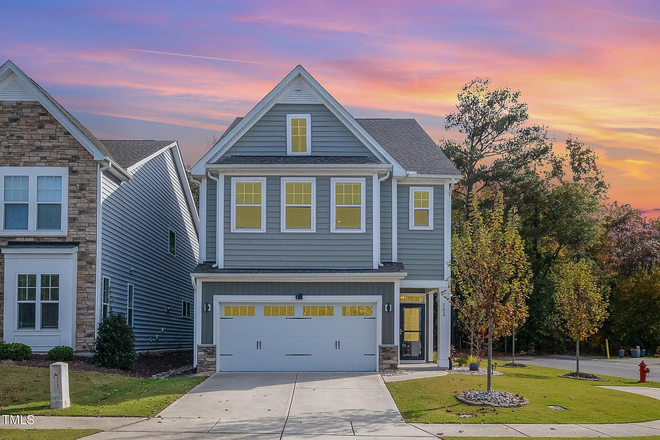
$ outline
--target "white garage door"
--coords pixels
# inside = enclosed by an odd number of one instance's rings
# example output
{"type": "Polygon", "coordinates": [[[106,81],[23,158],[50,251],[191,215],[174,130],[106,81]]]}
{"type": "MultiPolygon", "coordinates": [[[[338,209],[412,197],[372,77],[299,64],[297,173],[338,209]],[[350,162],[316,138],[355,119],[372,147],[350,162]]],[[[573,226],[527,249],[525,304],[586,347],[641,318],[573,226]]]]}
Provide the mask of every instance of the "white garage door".
{"type": "Polygon", "coordinates": [[[219,371],[374,371],[377,367],[377,308],[375,304],[313,304],[305,305],[276,303],[268,304],[220,303],[219,342],[219,371]]]}

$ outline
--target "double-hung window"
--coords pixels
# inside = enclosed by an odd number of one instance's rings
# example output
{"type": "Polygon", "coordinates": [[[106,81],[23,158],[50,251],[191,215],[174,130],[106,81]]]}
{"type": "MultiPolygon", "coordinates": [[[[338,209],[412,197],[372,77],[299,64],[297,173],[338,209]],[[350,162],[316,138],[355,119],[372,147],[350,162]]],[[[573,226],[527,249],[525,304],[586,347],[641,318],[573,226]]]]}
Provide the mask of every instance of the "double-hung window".
{"type": "Polygon", "coordinates": [[[281,211],[281,232],[315,232],[316,228],[315,189],[315,179],[311,178],[281,178],[281,198],[282,202],[281,211]]]}
{"type": "Polygon", "coordinates": [[[192,314],[191,312],[192,308],[192,302],[183,300],[182,303],[182,317],[187,318],[191,318],[192,314]]]}
{"type": "Polygon", "coordinates": [[[331,178],[331,232],[344,232],[348,233],[355,232],[365,232],[366,207],[365,202],[366,201],[365,192],[366,180],[363,178],[331,178]]]}
{"type": "Polygon", "coordinates": [[[409,230],[433,230],[433,187],[411,187],[409,195],[409,230]]]}
{"type": "Polygon", "coordinates": [[[59,274],[18,274],[17,292],[18,314],[18,330],[24,330],[31,329],[38,330],[59,329],[59,274]]]}
{"type": "Polygon", "coordinates": [[[307,114],[289,114],[287,117],[287,154],[292,155],[311,155],[311,115],[307,114]]]}
{"type": "Polygon", "coordinates": [[[231,232],[266,232],[266,178],[243,178],[235,177],[231,179],[232,185],[231,199],[232,203],[231,220],[231,232]]]}
{"type": "Polygon", "coordinates": [[[0,195],[1,199],[0,216],[0,235],[20,235],[49,236],[66,235],[67,225],[67,203],[68,171],[67,167],[0,167],[0,195]]]}

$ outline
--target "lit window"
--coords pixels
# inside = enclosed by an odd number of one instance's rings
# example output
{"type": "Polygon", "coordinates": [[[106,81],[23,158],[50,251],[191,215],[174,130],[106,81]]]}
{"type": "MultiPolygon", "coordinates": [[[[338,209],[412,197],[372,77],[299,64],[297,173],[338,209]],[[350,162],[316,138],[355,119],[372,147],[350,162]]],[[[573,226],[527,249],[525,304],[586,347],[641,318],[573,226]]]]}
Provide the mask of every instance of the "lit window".
{"type": "Polygon", "coordinates": [[[18,316],[18,329],[59,329],[59,274],[19,274],[17,288],[18,316]]]}
{"type": "Polygon", "coordinates": [[[294,316],[294,306],[270,305],[265,305],[264,308],[264,316],[294,316]]]}
{"type": "Polygon", "coordinates": [[[68,169],[52,167],[0,167],[0,194],[2,206],[0,210],[0,235],[31,235],[42,236],[66,234],[67,196],[68,169]]]}
{"type": "Polygon", "coordinates": [[[169,233],[169,243],[168,250],[171,255],[176,255],[176,235],[174,231],[170,230],[169,233]]]}
{"type": "Polygon", "coordinates": [[[403,303],[424,303],[424,296],[420,295],[401,295],[400,298],[400,302],[403,303]]]}
{"type": "Polygon", "coordinates": [[[306,155],[310,154],[311,128],[311,115],[301,115],[287,115],[287,153],[291,155],[306,155]]]}
{"type": "Polygon", "coordinates": [[[266,178],[232,178],[232,232],[266,232],[265,224],[266,216],[265,196],[266,182],[266,178]]]}
{"type": "Polygon", "coordinates": [[[315,213],[315,179],[283,178],[281,182],[282,188],[282,205],[281,228],[281,232],[314,232],[316,228],[315,213]]]}
{"type": "Polygon", "coordinates": [[[342,316],[373,316],[373,306],[342,306],[342,316]]]}
{"type": "Polygon", "coordinates": [[[224,306],[224,316],[255,316],[255,306],[245,305],[237,305],[233,306],[224,306]]]}
{"type": "Polygon", "coordinates": [[[334,316],[334,306],[303,306],[303,316],[334,316]]]}
{"type": "Polygon", "coordinates": [[[131,327],[133,327],[134,317],[134,284],[128,284],[127,297],[127,314],[126,316],[127,320],[127,324],[131,327]]]}
{"type": "Polygon", "coordinates": [[[192,315],[191,310],[191,302],[187,301],[184,300],[182,303],[182,317],[187,318],[191,318],[192,315]]]}
{"type": "Polygon", "coordinates": [[[410,190],[410,204],[409,229],[429,230],[433,230],[433,188],[418,188],[412,187],[410,190]]]}
{"type": "Polygon", "coordinates": [[[106,318],[110,312],[110,301],[111,295],[110,282],[110,278],[106,277],[103,277],[102,294],[102,319],[106,318]]]}
{"type": "Polygon", "coordinates": [[[331,179],[332,191],[331,197],[333,205],[331,215],[331,232],[365,232],[365,179],[331,179]]]}

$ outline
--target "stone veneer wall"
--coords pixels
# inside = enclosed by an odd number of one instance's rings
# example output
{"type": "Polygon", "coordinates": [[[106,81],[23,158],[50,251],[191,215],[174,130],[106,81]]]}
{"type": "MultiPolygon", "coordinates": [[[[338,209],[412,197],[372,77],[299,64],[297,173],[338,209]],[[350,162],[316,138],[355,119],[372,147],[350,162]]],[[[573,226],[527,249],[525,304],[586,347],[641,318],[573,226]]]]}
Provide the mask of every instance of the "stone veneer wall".
{"type": "Polygon", "coordinates": [[[217,371],[216,360],[216,345],[197,345],[197,373],[214,373],[217,371]]]}
{"type": "MultiPolygon", "coordinates": [[[[97,164],[90,153],[38,102],[24,102],[2,101],[0,105],[0,166],[48,166],[69,168],[68,183],[68,235],[64,237],[0,237],[0,247],[5,246],[8,241],[68,241],[79,242],[76,316],[76,351],[91,351],[94,342],[96,269],[97,164]]],[[[4,306],[4,258],[0,257],[0,340],[3,332],[4,306]]]]}
{"type": "Polygon", "coordinates": [[[379,371],[390,369],[398,369],[398,345],[379,345],[379,371]]]}

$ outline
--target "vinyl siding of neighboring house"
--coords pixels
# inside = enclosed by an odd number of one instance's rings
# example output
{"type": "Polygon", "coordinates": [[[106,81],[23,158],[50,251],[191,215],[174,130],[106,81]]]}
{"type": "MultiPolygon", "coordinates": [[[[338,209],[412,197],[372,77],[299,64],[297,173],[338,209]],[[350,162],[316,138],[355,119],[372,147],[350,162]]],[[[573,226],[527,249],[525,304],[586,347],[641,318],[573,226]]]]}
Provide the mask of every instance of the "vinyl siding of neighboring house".
{"type": "Polygon", "coordinates": [[[434,195],[433,202],[434,207],[433,212],[434,230],[409,230],[409,193],[411,185],[401,185],[397,186],[397,207],[398,261],[404,264],[408,273],[406,280],[444,280],[444,189],[442,185],[432,186],[434,195]]]}
{"type": "Polygon", "coordinates": [[[371,177],[366,177],[366,233],[330,233],[331,191],[330,193],[330,176],[316,176],[316,233],[281,233],[280,228],[281,213],[280,202],[280,177],[268,177],[267,179],[266,221],[267,225],[266,233],[231,233],[231,177],[225,177],[225,211],[224,252],[226,268],[294,268],[303,269],[316,268],[353,269],[360,268],[369,269],[373,267],[373,228],[372,181],[371,177]]]}
{"type": "MultiPolygon", "coordinates": [[[[394,313],[384,311],[385,304],[394,304],[394,284],[385,282],[373,283],[357,283],[323,282],[314,283],[302,282],[295,283],[269,282],[244,283],[236,282],[203,282],[202,304],[214,304],[213,295],[272,295],[293,296],[299,293],[306,295],[375,295],[382,296],[383,311],[381,309],[382,321],[382,344],[393,344],[394,313]]],[[[213,311],[208,312],[202,312],[202,321],[201,344],[213,344],[213,311]]]]}
{"type": "Polygon", "coordinates": [[[126,313],[128,283],[134,284],[134,330],[136,337],[136,350],[150,350],[188,348],[193,344],[193,318],[182,318],[182,300],[193,302],[193,290],[189,274],[194,269],[198,254],[198,244],[194,225],[175,166],[172,150],[168,150],[132,171],[132,180],[120,184],[105,172],[103,177],[102,230],[103,235],[101,273],[110,278],[112,311],[126,313]],[[176,255],[172,256],[168,249],[170,228],[176,235],[176,255]]]}
{"type": "Polygon", "coordinates": [[[311,114],[311,154],[321,156],[362,156],[375,157],[367,147],[362,144],[340,120],[322,104],[276,104],[257,122],[226,152],[225,156],[237,155],[242,156],[287,156],[287,114],[311,114]]]}

